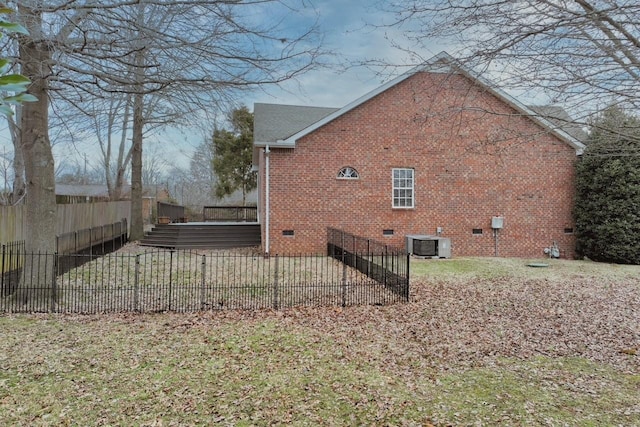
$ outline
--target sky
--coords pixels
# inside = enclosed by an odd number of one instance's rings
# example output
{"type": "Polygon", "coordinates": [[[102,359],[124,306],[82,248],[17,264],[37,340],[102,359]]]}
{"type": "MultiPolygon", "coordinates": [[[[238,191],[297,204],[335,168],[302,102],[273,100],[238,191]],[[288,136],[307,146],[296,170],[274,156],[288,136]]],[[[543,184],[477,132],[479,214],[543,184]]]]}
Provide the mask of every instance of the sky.
{"type": "MultiPolygon", "coordinates": [[[[243,95],[239,101],[253,111],[253,103],[270,103],[330,107],[342,107],[377,87],[394,76],[388,72],[382,73],[378,70],[362,66],[344,66],[369,59],[382,58],[392,63],[404,64],[406,60],[401,52],[392,46],[389,37],[397,39],[401,36],[392,31],[373,28],[367,24],[384,22],[389,17],[372,6],[376,0],[303,0],[306,8],[293,15],[296,19],[290,23],[293,29],[307,25],[317,18],[319,27],[324,39],[324,49],[332,54],[323,60],[339,64],[310,71],[291,81],[286,82],[278,86],[273,85],[243,95]]],[[[172,164],[187,167],[190,156],[195,148],[204,141],[205,135],[176,129],[169,129],[153,138],[167,148],[167,157],[172,159],[172,164]],[[166,144],[166,140],[171,140],[173,144],[166,144]]]]}
{"type": "MultiPolygon", "coordinates": [[[[345,65],[373,59],[382,59],[390,63],[402,65],[407,64],[406,54],[392,46],[392,41],[399,41],[401,37],[399,30],[388,28],[374,28],[371,24],[379,24],[390,21],[390,16],[372,6],[377,1],[367,0],[311,0],[319,15],[319,24],[324,36],[325,47],[333,56],[326,59],[345,65]]],[[[394,73],[390,70],[382,71],[363,66],[352,65],[344,70],[337,66],[316,70],[304,75],[295,82],[290,82],[281,88],[270,88],[266,94],[253,94],[252,102],[265,102],[332,107],[342,107],[392,78],[394,73]]],[[[434,45],[434,52],[426,52],[427,58],[440,52],[434,45]]]]}
{"type": "MultiPolygon", "coordinates": [[[[392,41],[402,41],[402,34],[397,29],[372,27],[371,24],[379,24],[390,21],[391,17],[375,7],[379,0],[302,0],[304,7],[289,24],[294,28],[306,25],[317,17],[320,30],[324,37],[324,49],[332,54],[326,60],[340,65],[329,66],[308,72],[295,80],[246,94],[241,98],[241,102],[253,110],[253,104],[258,102],[331,107],[342,107],[379,86],[407,68],[392,70],[378,70],[363,66],[342,66],[372,59],[381,59],[389,63],[407,65],[410,61],[405,53],[392,46],[392,41]]],[[[168,129],[144,142],[148,145],[162,144],[168,166],[188,167],[190,157],[194,149],[204,141],[205,137],[202,132],[168,129]]],[[[88,145],[72,147],[54,147],[54,154],[57,159],[72,162],[67,158],[76,158],[82,164],[87,157],[89,165],[97,164],[96,156],[97,148],[88,145]]],[[[420,53],[424,58],[428,58],[443,50],[443,46],[435,43],[430,51],[420,53]]],[[[0,152],[11,143],[7,134],[0,129],[0,152]]]]}
{"type": "MultiPolygon", "coordinates": [[[[393,46],[393,42],[402,42],[402,35],[398,29],[373,27],[390,21],[392,17],[375,6],[378,0],[304,0],[308,10],[302,11],[303,18],[300,24],[303,25],[318,17],[320,29],[324,36],[324,48],[332,55],[324,59],[340,65],[330,66],[308,72],[294,80],[247,94],[242,98],[241,103],[253,110],[254,103],[270,103],[340,108],[376,88],[414,65],[406,53],[393,46]],[[359,66],[355,64],[374,59],[378,59],[401,66],[394,69],[378,69],[366,66],[359,66]]],[[[193,149],[202,143],[204,136],[200,135],[186,134],[173,130],[164,136],[182,141],[169,153],[172,159],[180,159],[183,165],[193,149]]],[[[428,51],[419,52],[423,58],[429,58],[446,49],[446,45],[435,42],[428,51]]]]}

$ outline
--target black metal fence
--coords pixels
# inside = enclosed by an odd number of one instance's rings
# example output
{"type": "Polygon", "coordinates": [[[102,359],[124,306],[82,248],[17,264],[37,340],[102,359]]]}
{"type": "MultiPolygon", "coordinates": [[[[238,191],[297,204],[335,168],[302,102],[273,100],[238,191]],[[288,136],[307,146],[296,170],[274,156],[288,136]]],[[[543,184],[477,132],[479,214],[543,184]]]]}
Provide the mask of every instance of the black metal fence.
{"type": "Polygon", "coordinates": [[[16,241],[18,242],[13,242],[2,244],[0,248],[1,251],[0,256],[0,297],[4,297],[13,293],[17,287],[23,265],[25,245],[24,241],[16,241]]]}
{"type": "Polygon", "coordinates": [[[128,230],[127,219],[125,217],[120,221],[115,223],[92,227],[58,235],[56,238],[56,252],[68,254],[71,253],[80,253],[84,251],[88,251],[92,253],[102,254],[110,252],[122,246],[128,239],[128,230]]]}
{"type": "Polygon", "coordinates": [[[409,254],[403,249],[387,245],[378,241],[351,234],[335,228],[327,228],[328,255],[355,269],[376,282],[405,301],[409,300],[409,267],[410,263],[409,254]]]}
{"type": "Polygon", "coordinates": [[[332,257],[322,255],[266,256],[259,254],[233,253],[209,251],[205,253],[181,250],[154,250],[136,254],[116,253],[100,256],[94,255],[27,254],[22,251],[15,266],[20,266],[6,276],[0,301],[0,312],[54,312],[75,313],[195,311],[203,310],[283,308],[297,306],[347,306],[368,304],[383,305],[407,300],[406,295],[398,291],[399,283],[392,285],[393,279],[376,279],[376,273],[368,275],[332,257]]]}
{"type": "Polygon", "coordinates": [[[245,222],[257,222],[257,207],[253,206],[203,206],[203,221],[213,221],[222,222],[226,221],[245,222]]]}

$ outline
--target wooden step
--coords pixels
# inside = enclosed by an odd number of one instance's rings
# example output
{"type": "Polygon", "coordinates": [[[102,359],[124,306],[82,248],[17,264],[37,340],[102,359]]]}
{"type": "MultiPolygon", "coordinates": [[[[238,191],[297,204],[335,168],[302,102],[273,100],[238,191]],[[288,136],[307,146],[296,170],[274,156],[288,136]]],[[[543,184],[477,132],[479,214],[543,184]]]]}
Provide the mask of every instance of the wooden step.
{"type": "Polygon", "coordinates": [[[176,224],[157,225],[140,241],[141,245],[167,248],[188,249],[224,249],[259,246],[261,242],[260,224],[254,223],[227,224],[197,223],[176,224]]]}

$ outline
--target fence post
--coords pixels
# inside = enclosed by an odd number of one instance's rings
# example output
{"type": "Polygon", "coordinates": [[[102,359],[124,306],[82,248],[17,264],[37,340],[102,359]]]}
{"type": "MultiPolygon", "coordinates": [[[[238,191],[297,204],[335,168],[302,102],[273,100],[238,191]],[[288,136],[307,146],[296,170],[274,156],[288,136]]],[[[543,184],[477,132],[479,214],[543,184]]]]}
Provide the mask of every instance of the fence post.
{"type": "Polygon", "coordinates": [[[173,258],[174,250],[170,250],[170,260],[169,279],[169,283],[168,304],[168,310],[171,311],[172,290],[172,283],[173,263],[173,258]]]}
{"type": "Polygon", "coordinates": [[[5,289],[4,285],[5,269],[5,246],[3,243],[1,248],[2,252],[1,262],[0,273],[1,274],[0,279],[0,285],[1,295],[4,295],[5,289]]]}
{"type": "Polygon", "coordinates": [[[406,280],[405,295],[405,299],[407,303],[409,300],[409,291],[410,271],[410,255],[408,252],[406,255],[406,280]]]}
{"type": "MultiPolygon", "coordinates": [[[[58,270],[58,254],[56,251],[54,254],[53,267],[52,282],[51,301],[50,312],[55,312],[55,302],[57,298],[57,279],[56,281],[58,270]]],[[[45,253],[45,258],[47,255],[45,253]]]]}
{"type": "MultiPolygon", "coordinates": [[[[354,257],[357,252],[356,247],[356,237],[357,236],[353,235],[353,247],[352,252],[354,255],[354,257]]],[[[354,261],[354,267],[355,265],[355,259],[354,261]]]]}
{"type": "Polygon", "coordinates": [[[136,311],[140,311],[139,308],[139,286],[140,264],[140,256],[139,254],[135,256],[134,282],[134,310],[136,311]]]}
{"type": "Polygon", "coordinates": [[[341,283],[342,291],[342,307],[346,307],[346,303],[347,277],[347,266],[343,261],[342,266],[342,279],[341,283]]]}
{"type": "Polygon", "coordinates": [[[387,287],[387,268],[388,260],[387,245],[385,245],[384,250],[382,254],[382,258],[383,276],[383,286],[387,287]]]}
{"type": "Polygon", "coordinates": [[[367,252],[366,250],[367,256],[367,271],[366,273],[367,277],[371,277],[371,267],[373,260],[373,256],[370,249],[370,239],[367,239],[367,252]]]}
{"type": "Polygon", "coordinates": [[[278,269],[279,265],[278,260],[279,258],[277,253],[275,256],[275,261],[274,282],[274,290],[273,307],[276,311],[278,308],[278,285],[279,273],[278,269]]]}
{"type": "Polygon", "coordinates": [[[201,292],[200,296],[201,302],[201,310],[202,312],[205,308],[205,286],[206,264],[206,255],[202,255],[201,270],[201,292]]]}

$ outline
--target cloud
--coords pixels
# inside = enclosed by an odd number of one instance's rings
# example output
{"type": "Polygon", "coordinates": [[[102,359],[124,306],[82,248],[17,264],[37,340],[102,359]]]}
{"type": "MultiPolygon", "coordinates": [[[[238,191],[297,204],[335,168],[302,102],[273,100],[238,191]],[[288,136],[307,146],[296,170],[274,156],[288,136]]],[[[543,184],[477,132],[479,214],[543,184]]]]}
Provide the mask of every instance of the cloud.
{"type": "MultiPolygon", "coordinates": [[[[255,102],[259,102],[338,107],[344,106],[390,79],[415,63],[408,53],[397,48],[394,43],[402,44],[403,33],[401,29],[378,26],[388,20],[388,14],[372,6],[370,1],[362,0],[320,0],[313,2],[314,10],[319,18],[320,31],[324,34],[325,49],[332,53],[327,66],[307,73],[278,87],[265,88],[263,92],[257,92],[246,97],[245,103],[250,106],[255,102]],[[383,63],[395,65],[393,67],[379,66],[383,63]],[[371,61],[377,61],[377,66],[371,61]]],[[[435,53],[427,53],[427,57],[431,57],[435,53]]]]}

